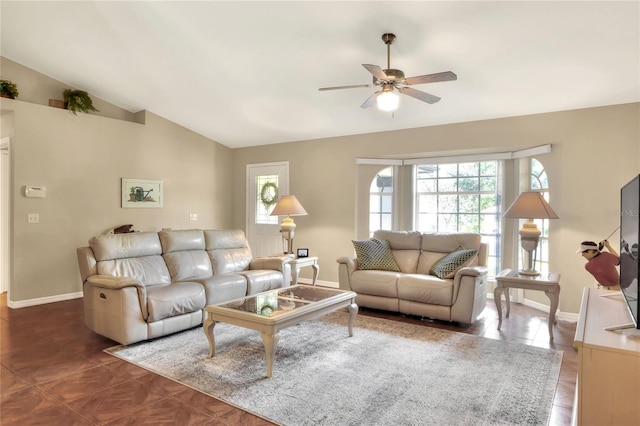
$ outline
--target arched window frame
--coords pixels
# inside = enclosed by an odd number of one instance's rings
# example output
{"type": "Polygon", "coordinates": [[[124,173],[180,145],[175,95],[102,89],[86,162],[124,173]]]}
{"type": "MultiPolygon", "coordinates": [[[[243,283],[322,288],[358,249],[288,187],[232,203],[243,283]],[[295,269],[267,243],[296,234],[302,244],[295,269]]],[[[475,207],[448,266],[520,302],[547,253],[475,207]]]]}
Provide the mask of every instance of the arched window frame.
{"type": "Polygon", "coordinates": [[[381,229],[388,230],[392,230],[393,226],[393,177],[393,167],[390,166],[380,170],[372,180],[369,189],[369,236],[372,236],[375,231],[381,229]]]}

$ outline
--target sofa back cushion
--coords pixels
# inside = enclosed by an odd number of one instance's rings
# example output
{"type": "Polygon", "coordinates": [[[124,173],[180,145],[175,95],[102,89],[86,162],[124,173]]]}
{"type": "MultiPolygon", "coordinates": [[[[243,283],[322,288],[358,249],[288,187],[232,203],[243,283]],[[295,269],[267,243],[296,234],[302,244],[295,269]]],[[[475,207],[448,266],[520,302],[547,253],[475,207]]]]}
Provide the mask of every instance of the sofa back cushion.
{"type": "Polygon", "coordinates": [[[247,270],[253,257],[251,249],[243,231],[241,230],[205,230],[205,248],[210,259],[214,274],[222,274],[233,273],[247,270]]]}
{"type": "Polygon", "coordinates": [[[392,253],[401,272],[406,273],[416,273],[416,270],[420,253],[421,242],[422,236],[420,232],[416,231],[399,231],[379,230],[374,232],[373,238],[383,240],[389,241],[389,245],[392,253]]]}
{"type": "MultiPolygon", "coordinates": [[[[428,274],[435,263],[444,257],[460,248],[480,251],[481,245],[481,235],[474,233],[424,233],[422,237],[421,252],[418,264],[417,273],[424,274],[428,274]]],[[[466,266],[476,266],[479,264],[477,255],[466,266]]]]}
{"type": "Polygon", "coordinates": [[[211,263],[205,249],[205,239],[203,230],[163,230],[158,233],[161,243],[163,251],[163,257],[166,263],[173,282],[190,280],[210,277],[213,273],[211,263]]]}
{"type": "Polygon", "coordinates": [[[137,280],[146,286],[161,284],[167,284],[171,282],[170,274],[161,255],[162,249],[157,233],[147,232],[103,235],[93,237],[88,241],[97,262],[97,274],[132,278],[137,280]]]}

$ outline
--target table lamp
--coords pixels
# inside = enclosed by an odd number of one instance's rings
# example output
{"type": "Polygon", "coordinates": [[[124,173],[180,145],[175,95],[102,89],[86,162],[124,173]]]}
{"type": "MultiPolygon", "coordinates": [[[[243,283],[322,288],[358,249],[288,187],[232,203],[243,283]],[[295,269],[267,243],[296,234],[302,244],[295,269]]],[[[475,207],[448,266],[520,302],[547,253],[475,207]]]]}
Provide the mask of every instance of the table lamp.
{"type": "Polygon", "coordinates": [[[519,270],[520,275],[536,276],[540,274],[534,268],[533,257],[532,253],[537,249],[541,232],[533,221],[533,219],[558,219],[558,216],[544,198],[541,192],[529,191],[527,192],[522,192],[506,211],[503,215],[504,218],[528,219],[523,225],[519,232],[522,248],[528,253],[527,268],[519,270]]]}
{"type": "Polygon", "coordinates": [[[283,237],[283,241],[287,241],[287,250],[284,254],[293,254],[293,243],[294,233],[296,225],[291,217],[292,216],[299,216],[308,214],[304,208],[294,195],[286,195],[279,198],[279,199],[270,215],[286,216],[280,224],[280,231],[283,237]]]}

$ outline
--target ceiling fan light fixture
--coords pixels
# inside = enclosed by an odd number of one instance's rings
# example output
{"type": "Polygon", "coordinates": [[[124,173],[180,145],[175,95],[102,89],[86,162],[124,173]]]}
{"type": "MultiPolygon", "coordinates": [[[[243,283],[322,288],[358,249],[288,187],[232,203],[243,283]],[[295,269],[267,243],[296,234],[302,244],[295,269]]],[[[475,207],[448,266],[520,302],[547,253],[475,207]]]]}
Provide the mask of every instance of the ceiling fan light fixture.
{"type": "Polygon", "coordinates": [[[376,100],[378,109],[388,112],[394,111],[398,108],[399,100],[399,96],[393,91],[386,90],[378,96],[376,100]]]}

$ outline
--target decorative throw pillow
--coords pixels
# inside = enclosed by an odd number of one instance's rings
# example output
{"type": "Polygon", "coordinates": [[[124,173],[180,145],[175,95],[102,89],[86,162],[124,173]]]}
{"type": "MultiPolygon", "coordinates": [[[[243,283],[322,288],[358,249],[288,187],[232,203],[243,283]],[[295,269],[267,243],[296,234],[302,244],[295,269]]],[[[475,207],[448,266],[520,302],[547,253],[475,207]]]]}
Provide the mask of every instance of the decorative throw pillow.
{"type": "Polygon", "coordinates": [[[445,256],[436,262],[430,269],[429,273],[443,279],[448,279],[453,278],[459,269],[471,263],[477,254],[479,250],[471,249],[465,249],[460,246],[453,252],[445,256]]]}
{"type": "Polygon", "coordinates": [[[358,269],[363,270],[382,270],[399,272],[400,270],[391,251],[388,240],[368,239],[370,240],[352,240],[357,257],[358,263],[358,269]]]}

